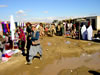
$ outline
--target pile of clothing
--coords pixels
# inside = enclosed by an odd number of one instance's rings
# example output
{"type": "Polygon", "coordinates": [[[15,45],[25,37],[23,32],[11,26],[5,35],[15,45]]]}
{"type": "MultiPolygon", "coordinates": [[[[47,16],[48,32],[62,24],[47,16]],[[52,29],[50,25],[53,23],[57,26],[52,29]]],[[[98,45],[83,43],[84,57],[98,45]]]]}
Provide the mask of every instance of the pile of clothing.
{"type": "Polygon", "coordinates": [[[5,50],[5,43],[6,43],[4,38],[0,35],[0,61],[5,62],[9,60],[9,59],[12,55],[20,52],[21,54],[20,50],[16,49],[17,50],[5,50]]]}
{"type": "Polygon", "coordinates": [[[15,50],[5,50],[3,55],[2,53],[2,59],[1,57],[2,62],[7,62],[12,56],[13,55],[20,52],[21,51],[17,49],[15,50]]]}

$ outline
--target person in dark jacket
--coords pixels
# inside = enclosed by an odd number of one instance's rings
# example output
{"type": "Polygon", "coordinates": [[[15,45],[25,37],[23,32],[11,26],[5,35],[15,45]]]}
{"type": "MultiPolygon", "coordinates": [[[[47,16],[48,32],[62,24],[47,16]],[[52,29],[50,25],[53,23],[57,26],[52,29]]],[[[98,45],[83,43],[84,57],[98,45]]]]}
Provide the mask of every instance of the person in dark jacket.
{"type": "Polygon", "coordinates": [[[27,28],[26,27],[27,37],[27,46],[26,44],[27,51],[26,56],[26,60],[29,61],[28,57],[29,59],[29,51],[31,43],[31,23],[27,22],[26,24],[27,28]]]}
{"type": "Polygon", "coordinates": [[[42,47],[41,49],[39,38],[40,34],[36,27],[36,26],[33,25],[32,28],[31,42],[31,45],[29,51],[29,56],[27,62],[24,64],[31,64],[32,62],[32,60],[34,57],[34,55],[35,57],[38,52],[40,55],[40,60],[42,56],[42,47]]]}

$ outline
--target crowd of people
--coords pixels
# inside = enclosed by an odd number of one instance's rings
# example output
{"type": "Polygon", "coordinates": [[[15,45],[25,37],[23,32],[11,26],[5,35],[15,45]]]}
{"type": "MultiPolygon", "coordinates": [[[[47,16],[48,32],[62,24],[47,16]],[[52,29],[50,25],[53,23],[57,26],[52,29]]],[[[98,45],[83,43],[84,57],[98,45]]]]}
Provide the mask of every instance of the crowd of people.
{"type": "MultiPolygon", "coordinates": [[[[40,56],[39,58],[42,59],[42,47],[41,47],[39,38],[43,38],[45,36],[62,36],[74,38],[79,38],[80,35],[79,34],[80,31],[79,30],[83,25],[83,23],[80,27],[79,23],[67,22],[63,21],[65,22],[60,23],[56,24],[58,23],[50,23],[52,24],[48,23],[44,24],[45,23],[35,23],[33,24],[29,22],[27,22],[25,26],[17,26],[16,28],[14,38],[15,36],[15,40],[11,40],[11,33],[9,32],[4,33],[3,36],[0,36],[0,39],[4,39],[2,40],[0,40],[0,47],[0,51],[3,52],[3,48],[6,48],[3,46],[1,46],[2,45],[6,44],[4,43],[9,43],[9,47],[10,49],[14,49],[15,48],[14,46],[15,42],[17,44],[17,48],[21,50],[23,56],[26,56],[26,61],[28,61],[24,64],[30,64],[32,63],[32,59],[37,55],[38,52],[40,56]]],[[[86,25],[89,26],[89,25],[90,24],[86,25]]]]}

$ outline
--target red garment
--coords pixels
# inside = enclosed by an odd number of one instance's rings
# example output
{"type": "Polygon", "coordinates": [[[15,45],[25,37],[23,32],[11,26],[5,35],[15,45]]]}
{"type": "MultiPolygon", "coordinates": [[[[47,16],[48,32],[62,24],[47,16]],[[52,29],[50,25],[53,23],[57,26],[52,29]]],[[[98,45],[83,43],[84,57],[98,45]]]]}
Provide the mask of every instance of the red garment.
{"type": "Polygon", "coordinates": [[[24,29],[20,29],[19,39],[23,40],[24,42],[25,40],[25,34],[23,30],[24,29]]]}
{"type": "Polygon", "coordinates": [[[5,57],[9,58],[12,57],[7,55],[9,54],[5,54],[5,57]]]}
{"type": "Polygon", "coordinates": [[[45,31],[48,31],[48,28],[45,28],[45,31]]]}
{"type": "Polygon", "coordinates": [[[76,24],[72,24],[74,25],[75,28],[76,26],[76,24]]]}
{"type": "Polygon", "coordinates": [[[88,26],[90,26],[90,22],[88,22],[88,26]]]}

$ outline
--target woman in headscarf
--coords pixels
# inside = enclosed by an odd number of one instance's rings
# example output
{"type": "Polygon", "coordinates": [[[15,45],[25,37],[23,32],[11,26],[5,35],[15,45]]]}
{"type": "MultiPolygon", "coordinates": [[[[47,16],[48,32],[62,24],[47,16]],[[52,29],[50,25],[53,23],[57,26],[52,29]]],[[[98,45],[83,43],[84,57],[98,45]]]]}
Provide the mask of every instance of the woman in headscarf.
{"type": "Polygon", "coordinates": [[[19,39],[19,49],[23,50],[22,51],[22,55],[25,56],[25,51],[24,46],[25,48],[25,41],[26,43],[25,38],[25,34],[23,30],[23,29],[20,28],[19,39]]]}

